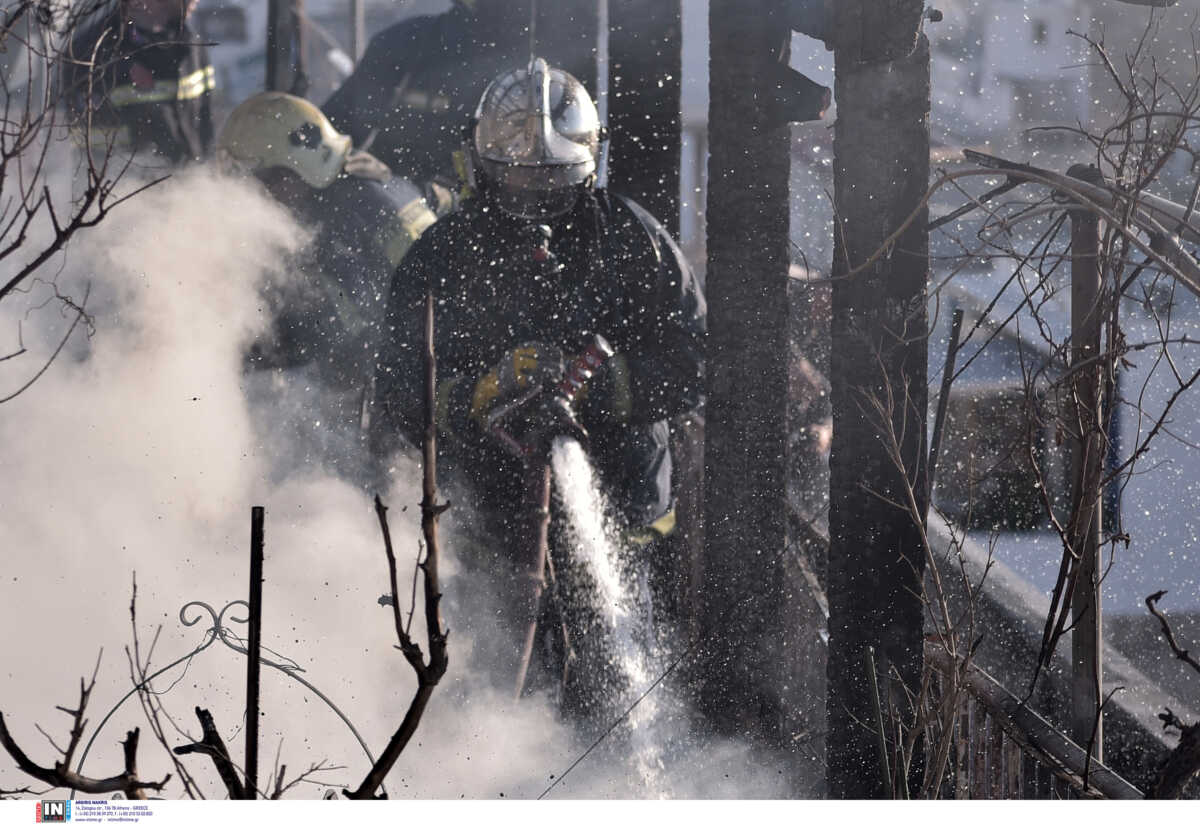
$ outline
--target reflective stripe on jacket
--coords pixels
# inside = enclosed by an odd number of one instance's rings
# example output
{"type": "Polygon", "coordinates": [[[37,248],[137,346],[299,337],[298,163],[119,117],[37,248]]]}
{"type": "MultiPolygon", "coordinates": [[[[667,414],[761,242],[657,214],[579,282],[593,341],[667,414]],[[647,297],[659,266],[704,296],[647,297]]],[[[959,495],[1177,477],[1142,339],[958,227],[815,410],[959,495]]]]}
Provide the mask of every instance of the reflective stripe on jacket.
{"type": "Polygon", "coordinates": [[[118,108],[138,104],[157,103],[176,100],[191,100],[215,89],[215,68],[209,65],[192,72],[180,78],[156,81],[150,88],[140,88],[133,84],[117,86],[108,92],[107,99],[111,105],[118,108]]]}
{"type": "Polygon", "coordinates": [[[94,147],[98,133],[117,137],[117,147],[135,152],[152,151],[172,166],[205,158],[212,148],[214,133],[211,112],[211,97],[216,85],[216,73],[198,36],[185,25],[177,32],[149,34],[124,21],[115,11],[77,34],[65,50],[60,73],[63,95],[78,130],[86,122],[92,131],[94,147]]]}

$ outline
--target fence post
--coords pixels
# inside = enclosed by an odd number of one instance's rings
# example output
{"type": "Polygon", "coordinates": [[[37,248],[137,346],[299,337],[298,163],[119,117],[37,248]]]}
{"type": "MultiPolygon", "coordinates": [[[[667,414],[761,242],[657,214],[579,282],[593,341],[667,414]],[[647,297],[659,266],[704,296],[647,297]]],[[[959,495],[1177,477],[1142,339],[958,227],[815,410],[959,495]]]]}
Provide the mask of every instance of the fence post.
{"type": "MultiPolygon", "coordinates": [[[[1079,554],[1076,582],[1072,595],[1072,621],[1071,736],[1086,751],[1094,737],[1093,758],[1103,760],[1103,725],[1099,709],[1103,693],[1100,576],[1102,512],[1100,483],[1104,464],[1105,434],[1100,403],[1102,374],[1101,353],[1101,272],[1099,262],[1099,219],[1093,212],[1075,208],[1071,213],[1071,360],[1073,372],[1069,410],[1072,439],[1072,510],[1067,532],[1071,548],[1079,554]]],[[[1086,168],[1073,167],[1067,174],[1084,178],[1086,168]]]]}
{"type": "Polygon", "coordinates": [[[257,798],[260,664],[261,654],[261,627],[264,539],[264,508],[256,505],[252,510],[248,632],[245,764],[245,786],[247,798],[253,800],[257,798]]]}

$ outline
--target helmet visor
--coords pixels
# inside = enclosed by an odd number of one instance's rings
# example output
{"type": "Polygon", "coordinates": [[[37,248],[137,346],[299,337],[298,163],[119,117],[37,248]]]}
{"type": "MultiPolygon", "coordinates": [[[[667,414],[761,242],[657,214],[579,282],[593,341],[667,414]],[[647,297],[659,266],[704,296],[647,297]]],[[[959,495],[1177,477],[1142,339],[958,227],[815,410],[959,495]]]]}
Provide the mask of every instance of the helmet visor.
{"type": "Polygon", "coordinates": [[[498,183],[490,192],[491,197],[502,210],[519,218],[531,220],[549,220],[567,213],[574,207],[579,197],[580,191],[577,187],[551,190],[538,190],[509,187],[498,183]]]}
{"type": "Polygon", "coordinates": [[[481,161],[485,177],[490,181],[488,190],[501,208],[518,217],[530,219],[549,219],[570,211],[578,198],[581,185],[588,180],[593,171],[592,163],[583,163],[570,166],[523,166],[503,164],[485,159],[481,161]]]}

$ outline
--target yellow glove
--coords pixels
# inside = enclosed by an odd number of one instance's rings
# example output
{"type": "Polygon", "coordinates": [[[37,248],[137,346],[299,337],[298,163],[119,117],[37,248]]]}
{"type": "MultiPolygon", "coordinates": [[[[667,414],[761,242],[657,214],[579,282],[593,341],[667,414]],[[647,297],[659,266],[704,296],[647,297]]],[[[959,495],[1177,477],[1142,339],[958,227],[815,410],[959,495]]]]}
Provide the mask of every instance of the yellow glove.
{"type": "Polygon", "coordinates": [[[564,356],[561,350],[554,345],[538,342],[529,342],[514,348],[505,354],[497,365],[476,380],[471,399],[469,416],[482,426],[487,415],[497,404],[511,401],[539,386],[546,388],[561,380],[565,372],[564,356]]]}

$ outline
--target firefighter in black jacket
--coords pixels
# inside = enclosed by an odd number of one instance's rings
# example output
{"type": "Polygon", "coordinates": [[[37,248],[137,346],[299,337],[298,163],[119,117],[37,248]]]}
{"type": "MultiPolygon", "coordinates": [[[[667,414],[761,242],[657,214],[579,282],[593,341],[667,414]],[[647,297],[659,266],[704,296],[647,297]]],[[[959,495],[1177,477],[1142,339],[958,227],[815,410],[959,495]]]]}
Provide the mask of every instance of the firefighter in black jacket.
{"type": "MultiPolygon", "coordinates": [[[[537,58],[525,68],[504,73],[487,87],[476,112],[467,147],[476,195],[435,225],[415,244],[394,277],[385,324],[385,342],[376,371],[376,407],[373,425],[377,452],[387,453],[398,433],[419,444],[423,393],[421,361],[425,291],[431,288],[434,297],[438,385],[437,408],[445,473],[466,479],[466,492],[484,499],[477,531],[489,536],[496,574],[514,561],[505,537],[519,533],[523,502],[523,466],[511,448],[514,440],[527,443],[547,426],[587,435],[588,452],[628,534],[641,543],[670,531],[674,522],[667,418],[699,404],[706,309],[702,293],[679,249],[659,222],[633,202],[594,187],[601,130],[594,105],[577,79],[537,58]],[[614,353],[568,407],[543,403],[578,354],[602,338],[614,353]]],[[[529,572],[516,563],[514,593],[529,572]]],[[[457,506],[455,518],[471,518],[470,507],[457,506]]]]}
{"type": "MultiPolygon", "coordinates": [[[[394,172],[428,188],[435,183],[444,196],[457,189],[463,169],[455,167],[454,153],[461,147],[462,128],[478,101],[479,78],[495,77],[508,68],[529,59],[529,0],[456,0],[446,13],[414,17],[395,24],[376,35],[352,75],[321,107],[334,126],[389,165],[394,172]]],[[[594,61],[594,54],[581,48],[578,63],[566,67],[579,75],[586,61],[594,61]]],[[[560,13],[550,4],[543,4],[543,13],[560,13]]]]}
{"type": "Polygon", "coordinates": [[[110,149],[122,155],[134,154],[151,167],[172,166],[202,159],[209,154],[214,134],[210,108],[216,77],[203,43],[186,22],[197,0],[119,0],[112,11],[78,33],[72,40],[62,68],[63,93],[73,119],[72,126],[99,162],[110,149]],[[151,162],[146,153],[153,152],[160,160],[151,162]]]}

